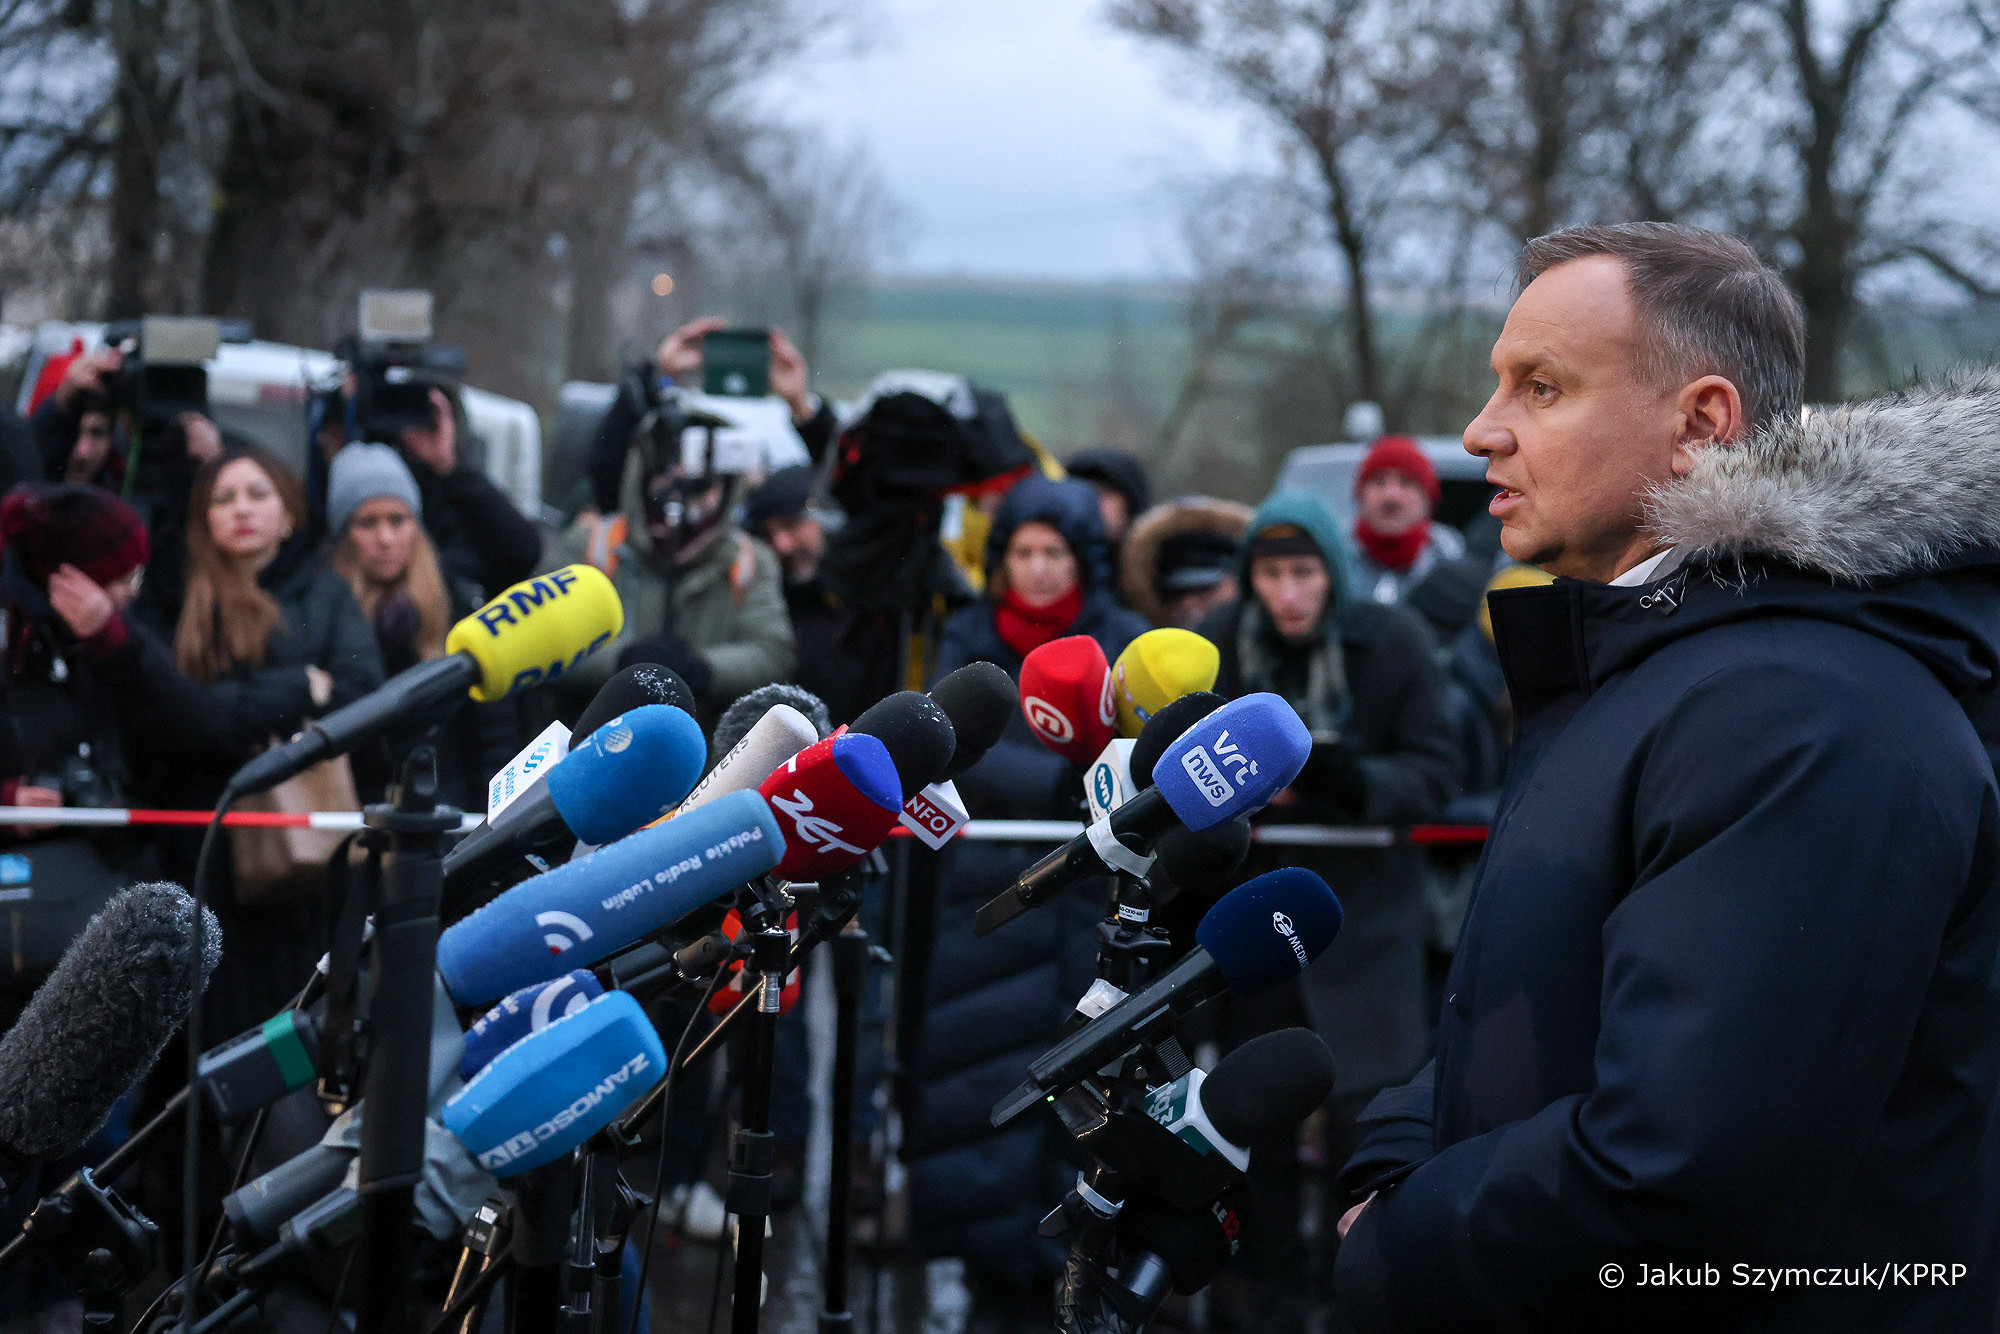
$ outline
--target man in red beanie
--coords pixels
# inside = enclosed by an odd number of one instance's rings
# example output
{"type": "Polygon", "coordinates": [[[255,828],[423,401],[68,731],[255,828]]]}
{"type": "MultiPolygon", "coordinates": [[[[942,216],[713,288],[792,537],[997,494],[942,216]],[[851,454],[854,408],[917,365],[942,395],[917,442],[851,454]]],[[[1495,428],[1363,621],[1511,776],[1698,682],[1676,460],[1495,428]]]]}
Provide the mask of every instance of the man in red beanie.
{"type": "Polygon", "coordinates": [[[1487,572],[1480,561],[1468,560],[1465,540],[1457,530],[1431,520],[1441,492],[1437,472],[1416,441],[1408,436],[1383,436],[1374,443],[1357,474],[1355,488],[1358,512],[1354,533],[1359,557],[1353,579],[1359,594],[1385,605],[1405,604],[1425,617],[1442,643],[1448,643],[1476,615],[1487,572]]]}

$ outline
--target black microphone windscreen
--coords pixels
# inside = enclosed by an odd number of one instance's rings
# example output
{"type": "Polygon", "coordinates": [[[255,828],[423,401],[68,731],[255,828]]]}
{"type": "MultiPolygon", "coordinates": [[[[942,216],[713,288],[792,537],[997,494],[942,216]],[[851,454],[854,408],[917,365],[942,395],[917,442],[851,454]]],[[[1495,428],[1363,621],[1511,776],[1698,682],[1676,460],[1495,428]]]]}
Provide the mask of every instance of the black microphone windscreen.
{"type": "Polygon", "coordinates": [[[47,1159],[76,1151],[97,1132],[117,1100],[150,1070],[169,1037],[180,1027],[196,994],[221,956],[221,930],[212,913],[206,911],[201,967],[196,980],[193,899],[177,885],[163,882],[133,885],[111,898],[76,937],[0,1043],[0,1141],[26,1156],[47,1159]]]}
{"type": "Polygon", "coordinates": [[[786,704],[802,713],[822,739],[831,732],[832,726],[826,705],[813,693],[798,686],[780,683],[760,687],[739,698],[726,709],[718,721],[711,739],[711,755],[717,757],[727,755],[774,705],[786,704]]]}
{"type": "Polygon", "coordinates": [[[1217,1131],[1231,1142],[1244,1147],[1289,1135],[1329,1096],[1335,1080],[1334,1061],[1325,1041],[1311,1030],[1295,1027],[1264,1034],[1241,1045],[1219,1061],[1200,1086],[1201,1105],[1217,1131]]]}
{"type": "Polygon", "coordinates": [[[680,676],[661,664],[641,662],[621,669],[603,685],[579,718],[572,735],[580,742],[605,723],[631,710],[650,704],[666,704],[691,714],[697,712],[694,696],[680,676]]]}
{"type": "Polygon", "coordinates": [[[1177,912],[1192,911],[1197,919],[1231,886],[1232,878],[1247,856],[1252,839],[1248,819],[1238,818],[1195,832],[1176,822],[1154,843],[1155,861],[1147,876],[1156,908],[1175,903],[1177,912]]]}
{"type": "Polygon", "coordinates": [[[944,777],[956,777],[990,749],[999,740],[1014,715],[1019,699],[1018,685],[1004,669],[988,661],[975,661],[951,672],[937,682],[929,693],[952,723],[956,736],[956,754],[944,777]]]}
{"type": "Polygon", "coordinates": [[[1226,1189],[1213,1206],[1178,1211],[1150,1201],[1131,1201],[1121,1213],[1117,1227],[1120,1245],[1150,1251],[1166,1263],[1175,1291],[1188,1296],[1207,1286],[1234,1252],[1251,1212],[1252,1190],[1246,1181],[1226,1189]]]}
{"type": "Polygon", "coordinates": [[[849,728],[850,732],[876,737],[882,742],[896,768],[904,801],[939,778],[951,761],[958,746],[952,722],[942,707],[927,695],[904,690],[888,696],[862,713],[849,728]]]}
{"type": "Polygon", "coordinates": [[[1142,789],[1153,785],[1152,772],[1160,758],[1172,744],[1192,726],[1225,703],[1224,697],[1213,692],[1202,691],[1185,694],[1165,705],[1148,719],[1135,742],[1129,761],[1129,770],[1135,787],[1142,789]]]}

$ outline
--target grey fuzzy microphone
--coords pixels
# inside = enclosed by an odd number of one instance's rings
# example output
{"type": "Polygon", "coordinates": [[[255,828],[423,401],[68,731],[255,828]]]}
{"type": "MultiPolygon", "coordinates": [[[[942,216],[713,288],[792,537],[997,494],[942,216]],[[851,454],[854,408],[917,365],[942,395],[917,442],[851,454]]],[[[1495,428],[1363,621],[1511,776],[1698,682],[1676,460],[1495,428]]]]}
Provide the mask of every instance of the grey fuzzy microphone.
{"type": "Polygon", "coordinates": [[[195,966],[195,905],[180,886],[160,882],[134,885],[113,896],[76,937],[0,1043],[0,1148],[28,1161],[59,1157],[80,1149],[103,1124],[116,1101],[150,1070],[168,1039],[178,1029],[221,955],[221,932],[213,914],[207,911],[198,983],[195,966]]]}
{"type": "Polygon", "coordinates": [[[822,739],[833,729],[827,707],[816,695],[798,686],[780,683],[760,687],[740,697],[726,709],[716,724],[711,744],[711,755],[726,756],[744,737],[758,720],[775,705],[785,704],[799,711],[814,727],[822,739]]]}

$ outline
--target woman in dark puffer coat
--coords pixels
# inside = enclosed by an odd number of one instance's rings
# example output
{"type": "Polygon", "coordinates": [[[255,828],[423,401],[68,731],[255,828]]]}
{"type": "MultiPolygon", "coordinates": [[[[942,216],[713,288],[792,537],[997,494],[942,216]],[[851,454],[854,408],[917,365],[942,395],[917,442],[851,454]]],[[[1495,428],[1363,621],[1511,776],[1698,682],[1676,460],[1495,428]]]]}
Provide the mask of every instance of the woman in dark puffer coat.
{"type": "MultiPolygon", "coordinates": [[[[1047,1310],[1047,1279],[1059,1267],[1061,1252],[1033,1229],[1072,1181],[1052,1126],[1033,1116],[996,1133],[988,1120],[993,1102],[1024,1079],[1028,1062],[1058,1039],[1064,1020],[1095,975],[1095,924],[1105,910],[1101,892],[1073,891],[980,940],[973,937],[974,912],[1047,850],[1044,846],[954,842],[939,858],[935,931],[922,1030],[911,1057],[914,1099],[904,1147],[911,1168],[912,1236],[930,1254],[964,1256],[997,1296],[1016,1295],[1047,1310]]],[[[986,552],[987,596],[944,622],[936,671],[939,677],[977,659],[995,662],[1017,678],[1027,652],[1057,637],[1089,634],[1114,659],[1148,624],[1114,602],[1107,584],[1109,566],[1095,492],[1084,483],[1029,477],[1009,493],[995,516],[986,552]]],[[[957,782],[970,812],[982,818],[1080,819],[1081,779],[1072,766],[1042,746],[1017,711],[1003,739],[957,782]]]]}

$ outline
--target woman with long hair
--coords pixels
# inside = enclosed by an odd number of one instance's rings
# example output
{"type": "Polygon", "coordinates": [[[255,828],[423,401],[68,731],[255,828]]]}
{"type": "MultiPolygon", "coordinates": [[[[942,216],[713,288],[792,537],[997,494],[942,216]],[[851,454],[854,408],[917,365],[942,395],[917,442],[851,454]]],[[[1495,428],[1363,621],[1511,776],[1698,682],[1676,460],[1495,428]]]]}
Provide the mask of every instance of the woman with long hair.
{"type": "MultiPolygon", "coordinates": [[[[326,510],[330,528],[328,565],[346,584],[372,630],[388,674],[443,656],[450,625],[477,606],[475,590],[447,577],[423,524],[423,502],[417,481],[397,451],[385,445],[355,444],[343,447],[330,463],[326,510]]],[[[466,809],[483,809],[486,777],[506,763],[518,738],[512,703],[477,704],[464,698],[441,716],[437,712],[354,753],[356,778],[363,800],[374,800],[394,781],[403,759],[420,741],[433,745],[438,758],[439,800],[466,809]]]]}
{"type": "MultiPolygon", "coordinates": [[[[183,805],[213,804],[233,771],[272,739],[291,736],[305,720],[338,708],[377,687],[384,677],[375,638],[345,582],[313,557],[303,483],[275,457],[255,446],[233,445],[198,470],[190,499],[186,588],[173,639],[175,662],[189,677],[208,684],[214,733],[211,745],[175,769],[183,805]]],[[[224,959],[209,988],[217,1032],[229,1032],[269,1016],[297,992],[323,947],[309,905],[244,906],[236,903],[234,871],[226,840],[218,840],[209,897],[224,919],[224,959]]]]}

